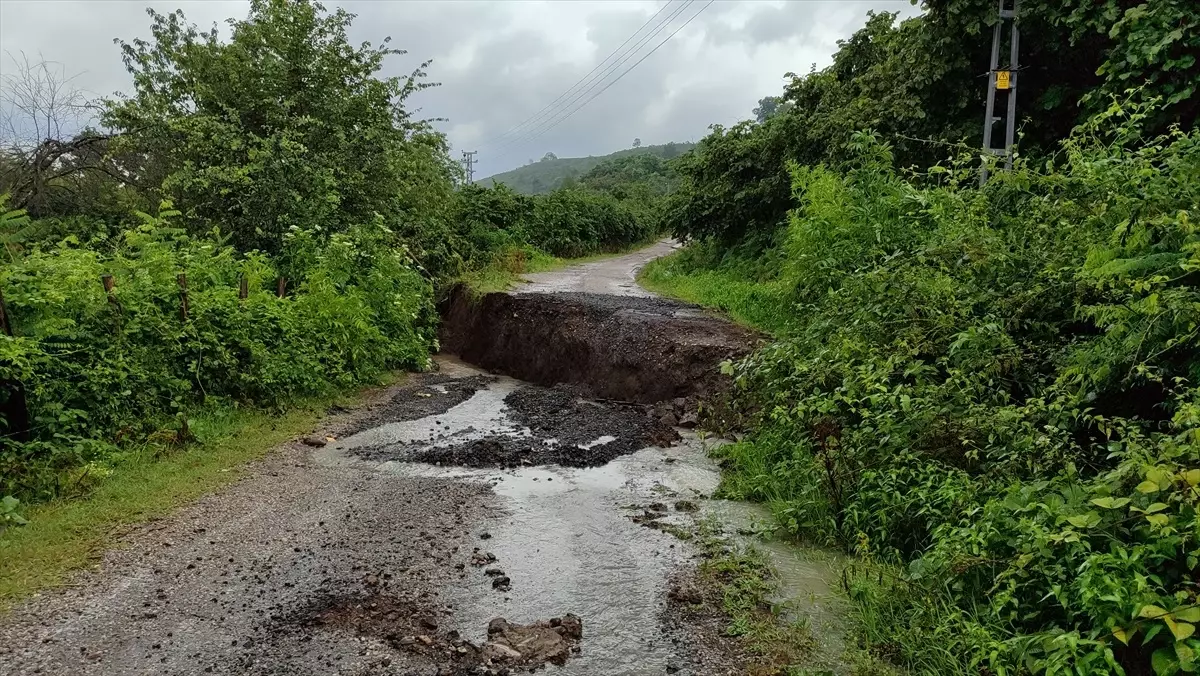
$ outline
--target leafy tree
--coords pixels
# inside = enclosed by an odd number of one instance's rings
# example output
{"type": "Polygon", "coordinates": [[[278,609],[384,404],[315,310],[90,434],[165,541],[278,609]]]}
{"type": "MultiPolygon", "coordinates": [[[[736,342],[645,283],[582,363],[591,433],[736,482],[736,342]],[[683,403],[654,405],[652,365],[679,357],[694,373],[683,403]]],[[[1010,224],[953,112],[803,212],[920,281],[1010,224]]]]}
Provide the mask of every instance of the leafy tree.
{"type": "Polygon", "coordinates": [[[791,107],[792,103],[784,100],[781,96],[768,96],[760,99],[756,108],[752,111],[755,116],[756,123],[762,123],[779,113],[785,111],[791,107]]]}
{"type": "MultiPolygon", "coordinates": [[[[994,0],[926,0],[924,15],[898,23],[893,13],[872,13],[863,27],[841,43],[830,67],[792,78],[779,101],[763,99],[755,112],[760,124],[715,129],[680,168],[684,181],[671,213],[672,229],[681,236],[714,237],[730,243],[746,237],[769,243],[791,205],[787,164],[842,166],[851,159],[850,139],[857,130],[874,129],[889,143],[897,166],[930,166],[957,149],[980,147],[985,87],[978,76],[988,68],[991,27],[997,19],[994,0]]],[[[1023,3],[1020,18],[1022,34],[1018,107],[1023,155],[1051,155],[1074,127],[1134,86],[1140,99],[1159,98],[1163,103],[1147,112],[1145,131],[1155,134],[1174,122],[1191,129],[1200,113],[1200,98],[1193,95],[1200,86],[1200,8],[1185,0],[1144,3],[1133,0],[1075,0],[1063,3],[1023,3]]]]}
{"type": "Polygon", "coordinates": [[[201,231],[216,226],[229,231],[240,249],[278,250],[288,229],[318,227],[334,233],[379,217],[402,229],[441,216],[451,193],[454,168],[444,139],[404,106],[411,94],[428,87],[424,63],[406,77],[377,77],[386,58],[404,51],[369,45],[351,46],[346,33],[354,16],[341,9],[329,13],[315,0],[253,0],[246,20],[230,20],[231,38],[221,42],[216,28],[204,32],[187,23],[181,11],[165,15],[149,10],[153,39],[121,42],[124,62],[134,81],[133,94],[107,101],[102,121],[122,133],[122,144],[155,159],[137,177],[177,201],[191,229],[201,231]]]}
{"type": "Polygon", "coordinates": [[[552,152],[547,152],[541,159],[542,162],[556,160],[559,158],[552,152]]]}
{"type": "Polygon", "coordinates": [[[636,137],[633,141],[632,146],[634,148],[640,148],[642,144],[641,139],[636,137]]]}

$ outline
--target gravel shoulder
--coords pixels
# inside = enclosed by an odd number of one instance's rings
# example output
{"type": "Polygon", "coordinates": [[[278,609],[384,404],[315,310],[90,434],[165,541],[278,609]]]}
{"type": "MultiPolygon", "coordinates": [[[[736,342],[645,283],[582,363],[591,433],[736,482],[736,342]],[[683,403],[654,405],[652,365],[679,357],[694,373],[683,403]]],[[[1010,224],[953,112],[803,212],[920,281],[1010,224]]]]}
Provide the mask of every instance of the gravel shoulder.
{"type": "MultiPolygon", "coordinates": [[[[391,649],[381,639],[344,632],[327,632],[292,620],[314,610],[314,600],[331,603],[385,592],[390,598],[436,618],[447,612],[438,593],[455,574],[454,560],[468,558],[472,526],[497,504],[487,485],[446,479],[391,476],[354,468],[320,466],[311,462],[312,448],[297,439],[251,467],[246,478],[165,518],[134,530],[91,569],[77,574],[68,586],[36,596],[0,620],[0,674],[383,673],[436,673],[438,659],[391,649]]],[[[421,384],[419,377],[382,391],[374,404],[330,420],[325,432],[333,436],[351,430],[390,406],[393,397],[421,384]]]]}

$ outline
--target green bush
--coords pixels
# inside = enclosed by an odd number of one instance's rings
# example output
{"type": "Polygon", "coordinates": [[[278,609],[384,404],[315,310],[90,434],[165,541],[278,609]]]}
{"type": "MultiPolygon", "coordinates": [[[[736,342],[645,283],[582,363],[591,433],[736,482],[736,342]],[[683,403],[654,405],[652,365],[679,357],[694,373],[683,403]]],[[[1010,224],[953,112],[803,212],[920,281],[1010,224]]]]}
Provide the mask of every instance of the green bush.
{"type": "MultiPolygon", "coordinates": [[[[1173,673],[1196,669],[1200,542],[1200,327],[1200,242],[1195,223],[1200,202],[1200,131],[1140,141],[1146,108],[1115,106],[1067,140],[1056,163],[1019,165],[978,189],[974,156],[907,181],[894,171],[889,147],[868,133],[853,136],[845,171],[792,166],[796,207],[785,232],[757,265],[771,269],[753,282],[773,294],[790,321],[772,323],[782,338],[735,365],[738,404],[756,421],[753,435],[723,450],[733,471],[722,488],[727,496],[768,501],[785,526],[800,537],[835,545],[904,572],[896,578],[876,573],[849,576],[868,637],[882,654],[923,673],[1173,673]]],[[[709,258],[709,270],[754,272],[756,263],[709,258]]]]}
{"type": "Polygon", "coordinates": [[[31,417],[32,439],[18,442],[8,428],[0,439],[0,493],[40,501],[60,494],[86,473],[98,471],[127,444],[156,434],[179,432],[190,406],[214,399],[261,405],[281,405],[293,399],[371,381],[390,368],[425,368],[430,348],[436,347],[430,286],[387,230],[378,224],[359,225],[325,239],[309,231],[294,230],[287,235],[278,260],[256,252],[239,255],[218,231],[197,238],[169,225],[176,212],[167,211],[126,232],[110,250],[85,249],[70,238],[55,246],[36,248],[0,271],[0,281],[16,337],[0,340],[0,382],[23,382],[31,417]],[[186,274],[188,317],[181,319],[180,273],[186,274]],[[110,299],[101,284],[101,275],[112,275],[115,285],[110,299]],[[287,275],[287,295],[277,298],[276,278],[287,275]],[[239,301],[239,278],[248,281],[248,298],[239,301]]]}

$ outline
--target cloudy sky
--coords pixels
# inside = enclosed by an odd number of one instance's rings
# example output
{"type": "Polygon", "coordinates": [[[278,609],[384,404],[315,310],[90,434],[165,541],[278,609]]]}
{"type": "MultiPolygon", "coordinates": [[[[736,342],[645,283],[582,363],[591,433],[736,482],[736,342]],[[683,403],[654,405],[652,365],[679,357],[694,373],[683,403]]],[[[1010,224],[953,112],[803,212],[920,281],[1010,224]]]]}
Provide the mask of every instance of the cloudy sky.
{"type": "MultiPolygon", "coordinates": [[[[449,136],[456,158],[461,150],[479,149],[477,178],[517,166],[551,151],[562,157],[607,153],[630,146],[636,136],[645,144],[698,140],[712,123],[729,124],[749,117],[759,97],[780,93],[784,73],[827,65],[837,43],[862,25],[869,10],[895,11],[909,17],[919,11],[907,0],[716,0],[646,0],[469,2],[454,0],[326,0],[326,7],[342,6],[358,16],[350,38],[377,43],[390,34],[393,46],[408,50],[408,56],[391,58],[388,74],[406,73],[424,59],[433,59],[429,78],[442,86],[422,92],[415,101],[425,117],[447,118],[438,125],[449,136]],[[600,86],[559,101],[549,112],[519,127],[578,83],[591,79],[600,86]],[[628,58],[618,66],[588,75],[630,37],[628,58]],[[672,38],[598,97],[583,103],[679,28],[672,38]]],[[[57,61],[81,88],[102,96],[126,89],[130,85],[113,38],[149,37],[147,5],[164,12],[182,8],[190,21],[204,27],[247,13],[248,2],[223,0],[0,0],[0,50],[57,61]]],[[[12,61],[4,53],[0,73],[12,71],[12,61]]]]}

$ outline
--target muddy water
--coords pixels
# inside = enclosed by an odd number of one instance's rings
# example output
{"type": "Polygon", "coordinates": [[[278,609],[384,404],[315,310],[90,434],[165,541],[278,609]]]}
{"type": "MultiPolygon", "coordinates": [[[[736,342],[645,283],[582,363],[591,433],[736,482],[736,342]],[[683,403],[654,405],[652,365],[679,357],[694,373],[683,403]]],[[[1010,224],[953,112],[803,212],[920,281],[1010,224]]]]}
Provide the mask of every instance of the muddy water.
{"type": "MultiPolygon", "coordinates": [[[[404,443],[452,444],[496,434],[527,436],[531,431],[508,418],[504,398],[527,384],[499,376],[466,400],[443,413],[369,429],[316,452],[321,462],[336,465],[371,464],[376,471],[408,476],[441,477],[490,484],[504,506],[474,534],[473,546],[496,557],[495,563],[464,569],[461,584],[443,593],[454,609],[455,624],[464,638],[478,644],[486,641],[485,626],[496,616],[523,624],[572,612],[584,619],[583,651],[561,667],[548,667],[553,673],[621,675],[661,674],[680,660],[673,652],[672,629],[661,624],[668,574],[696,552],[692,546],[667,533],[636,524],[630,519],[654,502],[668,505],[667,523],[690,524],[695,516],[672,507],[677,499],[697,501],[733,531],[750,529],[768,515],[751,505],[706,499],[719,484],[719,471],[707,457],[704,441],[685,431],[682,441],[669,448],[647,448],[592,469],[542,466],[507,469],[440,466],[410,462],[362,460],[354,450],[404,443]],[[511,580],[509,590],[495,589],[484,568],[498,568],[511,580]]],[[[822,643],[813,666],[836,669],[844,646],[829,637],[842,635],[834,604],[835,560],[801,555],[780,542],[758,543],[780,575],[780,600],[796,618],[809,623],[822,643]]],[[[454,360],[441,360],[443,373],[457,377],[477,375],[479,371],[454,360]]],[[[583,446],[602,445],[615,439],[606,434],[583,446]]]]}
{"type": "Polygon", "coordinates": [[[788,621],[800,622],[808,626],[815,641],[815,649],[807,665],[811,669],[826,670],[846,674],[849,670],[844,661],[847,646],[846,601],[840,591],[840,572],[845,566],[846,560],[837,553],[819,548],[801,546],[775,538],[772,534],[774,520],[769,511],[760,504],[722,500],[706,501],[707,511],[729,530],[740,534],[738,538],[743,545],[750,546],[764,555],[777,577],[778,588],[773,601],[788,621]]]}

